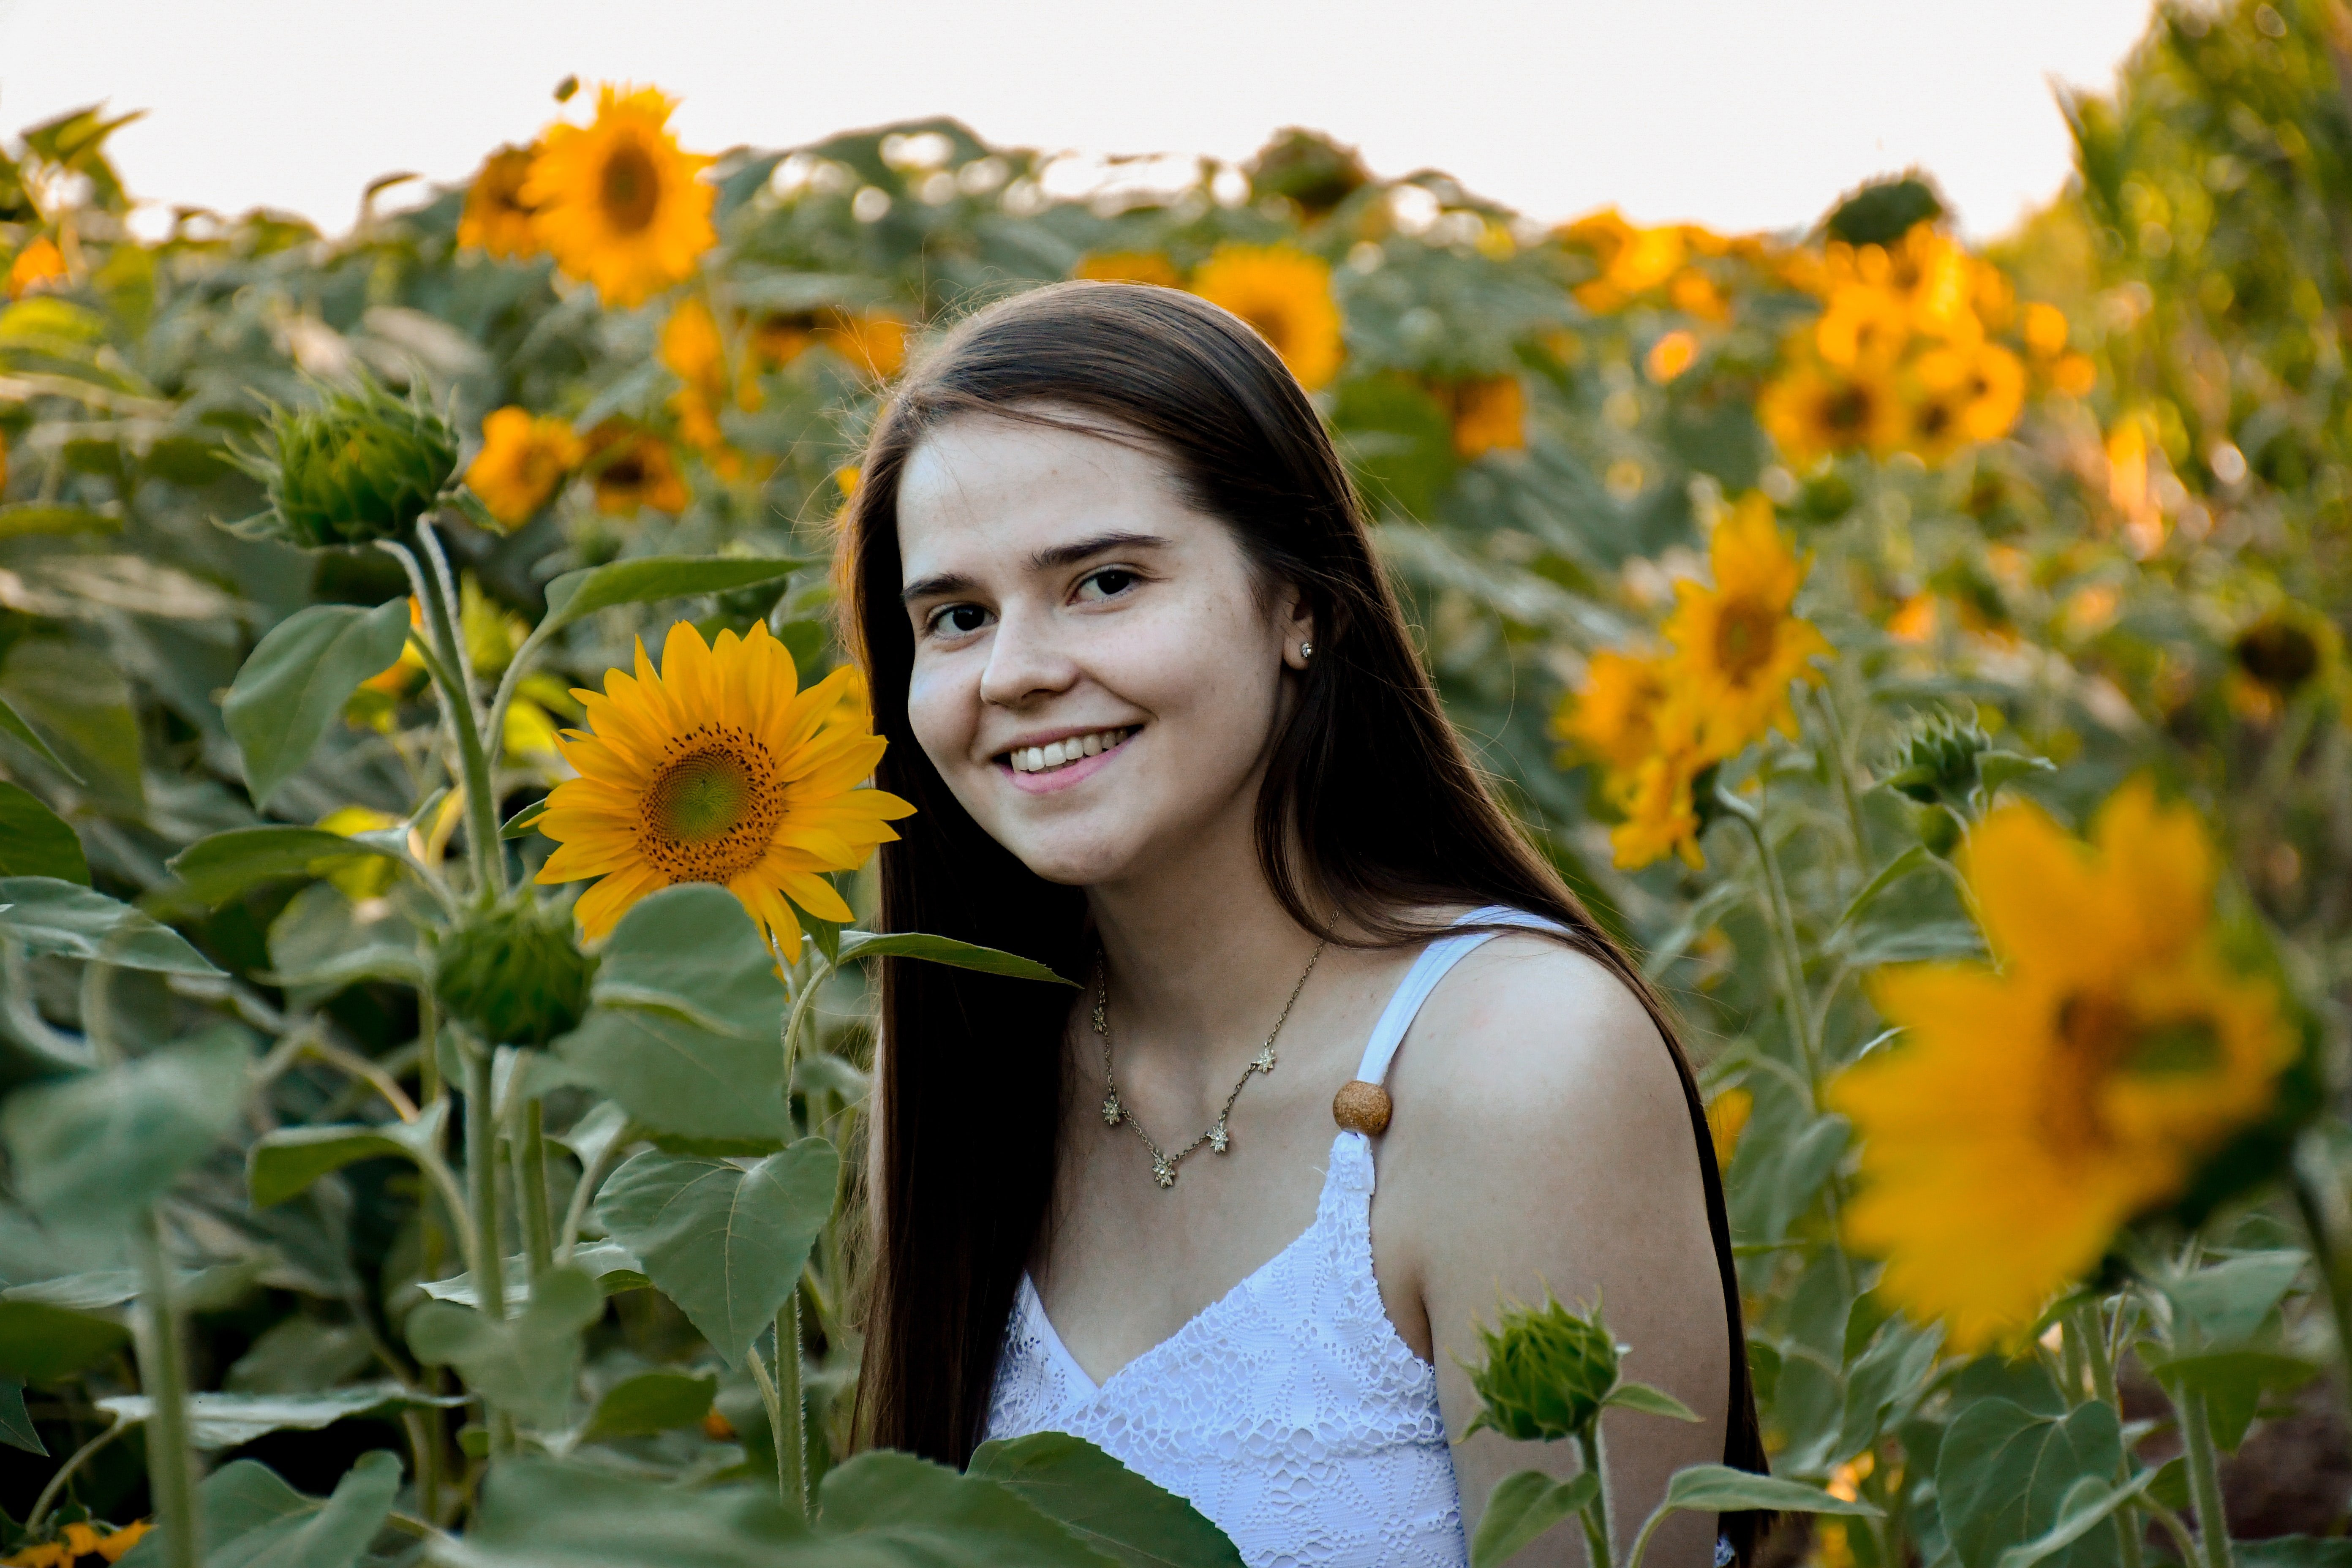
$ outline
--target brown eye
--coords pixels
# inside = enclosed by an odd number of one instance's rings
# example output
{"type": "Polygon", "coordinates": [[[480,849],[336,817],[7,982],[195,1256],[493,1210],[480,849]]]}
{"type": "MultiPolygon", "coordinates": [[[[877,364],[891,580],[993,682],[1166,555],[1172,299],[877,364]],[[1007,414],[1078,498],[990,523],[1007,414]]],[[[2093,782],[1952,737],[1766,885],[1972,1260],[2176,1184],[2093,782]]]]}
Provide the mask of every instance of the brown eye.
{"type": "Polygon", "coordinates": [[[961,636],[977,630],[986,624],[987,614],[981,606],[971,605],[958,605],[946,607],[936,614],[930,623],[933,635],[961,636]]]}
{"type": "Polygon", "coordinates": [[[1090,574],[1081,584],[1082,596],[1089,590],[1095,590],[1092,597],[1106,598],[1118,595],[1134,585],[1139,579],[1134,572],[1121,568],[1106,568],[1090,574]]]}

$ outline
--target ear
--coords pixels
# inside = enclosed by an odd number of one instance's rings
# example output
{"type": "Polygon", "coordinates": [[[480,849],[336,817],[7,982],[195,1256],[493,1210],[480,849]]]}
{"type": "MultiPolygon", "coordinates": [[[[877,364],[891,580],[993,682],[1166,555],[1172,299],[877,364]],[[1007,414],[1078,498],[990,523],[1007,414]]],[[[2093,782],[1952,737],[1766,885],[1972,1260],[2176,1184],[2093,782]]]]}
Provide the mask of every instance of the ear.
{"type": "Polygon", "coordinates": [[[1304,671],[1313,656],[1302,652],[1303,647],[1311,647],[1315,639],[1315,618],[1303,595],[1295,585],[1286,584],[1279,593],[1275,605],[1276,622],[1280,637],[1282,663],[1292,671],[1304,671]]]}

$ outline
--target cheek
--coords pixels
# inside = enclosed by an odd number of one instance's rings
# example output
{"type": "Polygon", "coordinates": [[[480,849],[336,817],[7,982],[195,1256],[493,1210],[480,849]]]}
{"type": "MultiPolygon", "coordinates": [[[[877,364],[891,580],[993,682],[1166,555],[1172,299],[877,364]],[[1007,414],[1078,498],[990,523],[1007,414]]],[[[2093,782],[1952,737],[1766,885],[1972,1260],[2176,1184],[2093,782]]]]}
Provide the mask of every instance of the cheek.
{"type": "Polygon", "coordinates": [[[908,695],[908,721],[918,742],[942,775],[950,775],[967,751],[976,720],[975,683],[934,661],[919,659],[910,678],[908,695]]]}

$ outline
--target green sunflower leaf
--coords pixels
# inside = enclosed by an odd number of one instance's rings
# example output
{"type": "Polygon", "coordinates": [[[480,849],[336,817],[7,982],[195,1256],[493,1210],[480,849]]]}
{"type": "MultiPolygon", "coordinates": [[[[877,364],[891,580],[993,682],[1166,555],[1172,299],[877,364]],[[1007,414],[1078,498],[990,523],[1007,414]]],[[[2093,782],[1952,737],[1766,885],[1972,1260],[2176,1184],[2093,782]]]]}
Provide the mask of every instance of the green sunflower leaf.
{"type": "Polygon", "coordinates": [[[362,683],[396,662],[408,636],[407,600],[396,597],[369,610],[344,605],[318,605],[296,612],[265,636],[240,668],[222,705],[227,728],[245,761],[249,795],[259,806],[302,767],[362,683]]]}
{"type": "Polygon", "coordinates": [[[823,1138],[806,1138],[746,1169],[725,1160],[676,1156],[653,1150],[635,1154],[608,1178],[595,1202],[595,1215],[613,1237],[637,1255],[646,1277],[681,1309],[730,1367],[737,1367],[798,1282],[811,1246],[833,1211],[841,1165],[836,1149],[823,1138]]]}
{"type": "Polygon", "coordinates": [[[89,887],[91,878],[80,841],[71,826],[29,792],[14,784],[0,782],[0,877],[41,877],[89,887]]]}
{"type": "Polygon", "coordinates": [[[321,876],[337,866],[373,856],[402,862],[398,850],[381,842],[350,837],[322,829],[284,826],[266,826],[228,830],[200,839],[166,862],[195,899],[206,904],[218,905],[261,883],[290,878],[321,876]]]}
{"type": "Polygon", "coordinates": [[[914,932],[881,933],[844,931],[839,935],[840,962],[893,956],[905,957],[1013,978],[1074,986],[1078,983],[1065,978],[1045,965],[1010,952],[946,938],[914,932]]]}

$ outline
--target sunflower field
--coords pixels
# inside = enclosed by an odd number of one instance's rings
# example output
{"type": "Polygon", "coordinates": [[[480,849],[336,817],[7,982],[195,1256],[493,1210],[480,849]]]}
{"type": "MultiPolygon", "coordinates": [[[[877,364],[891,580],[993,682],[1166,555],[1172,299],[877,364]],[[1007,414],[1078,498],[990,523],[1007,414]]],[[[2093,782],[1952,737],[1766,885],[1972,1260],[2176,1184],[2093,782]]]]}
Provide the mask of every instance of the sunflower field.
{"type": "MultiPolygon", "coordinates": [[[[1252,161],[1098,160],[992,145],[942,119],[778,151],[682,148],[656,89],[566,84],[458,189],[385,182],[341,237],[280,213],[177,210],[167,238],[136,238],[97,109],[25,130],[0,172],[0,1560],[15,1568],[298,1563],[309,1568],[1239,1563],[1202,1517],[1073,1437],[985,1446],[964,1473],[855,1443],[860,1136],[874,963],[950,963],[1055,983],[1023,956],[871,929],[870,858],[908,806],[865,785],[881,747],[831,621],[830,548],[865,426],[929,331],[1003,294],[1075,276],[1192,289],[1251,321],[1313,394],[1352,466],[1445,700],[1527,827],[1687,1018],[1726,1176],[1772,1480],[1685,1471],[1668,1506],[1780,1509],[1759,1561],[1843,1568],[2352,1566],[2352,22],[2336,0],[2162,6],[2112,94],[2066,96],[2077,178],[2000,243],[1962,244],[1925,172],[1857,189],[1806,232],[1734,236],[1600,213],[1547,226],[1426,171],[1387,178],[1322,134],[1282,131],[1252,161]]],[[[1557,1307],[1488,1334],[1480,1423],[1597,1447],[1600,1408],[1631,1403],[1606,1332],[1557,1307]],[[1606,1369],[1568,1393],[1513,1367],[1606,1369]]],[[[1484,1565],[1580,1513],[1592,1556],[1631,1565],[1650,1537],[1576,1490],[1513,1479],[1475,1538],[1484,1565]]]]}

